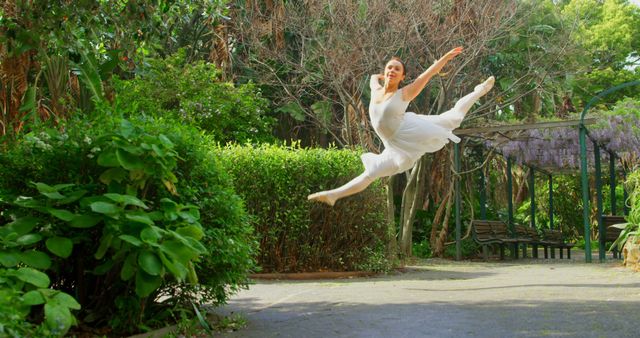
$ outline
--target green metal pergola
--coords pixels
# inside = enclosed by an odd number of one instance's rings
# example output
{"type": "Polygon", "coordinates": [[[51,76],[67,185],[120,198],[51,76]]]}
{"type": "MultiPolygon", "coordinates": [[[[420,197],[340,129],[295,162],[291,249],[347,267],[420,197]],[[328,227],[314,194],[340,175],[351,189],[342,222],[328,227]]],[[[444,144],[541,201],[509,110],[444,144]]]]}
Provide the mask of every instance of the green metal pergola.
{"type": "MultiPolygon", "coordinates": [[[[588,130],[583,122],[588,111],[595,103],[604,97],[612,93],[631,86],[639,85],[640,81],[631,81],[608,89],[594,96],[585,106],[581,114],[581,122],[579,131],[581,167],[581,177],[583,204],[583,218],[585,233],[585,258],[586,262],[591,262],[590,230],[589,213],[589,198],[587,152],[586,139],[588,134],[588,130]]],[[[598,225],[599,233],[603,233],[605,230],[602,218],[602,194],[600,152],[600,146],[594,141],[595,166],[596,174],[597,205],[598,213],[598,225]]],[[[600,261],[604,261],[605,257],[605,244],[602,239],[599,244],[599,257],[600,261]]],[[[614,156],[610,156],[610,166],[612,162],[614,156]]],[[[615,185],[612,185],[612,191],[615,191],[615,185]]],[[[614,196],[612,200],[616,200],[614,196]]]]}
{"type": "MultiPolygon", "coordinates": [[[[633,81],[616,86],[599,93],[590,100],[582,112],[579,120],[503,126],[463,129],[456,131],[457,135],[462,137],[488,133],[496,133],[520,130],[541,129],[578,126],[579,130],[580,152],[580,164],[583,204],[583,216],[585,244],[585,260],[588,264],[592,261],[589,214],[589,197],[587,151],[586,140],[588,133],[587,125],[596,123],[596,119],[585,119],[588,110],[600,99],[614,92],[630,86],[640,85],[640,81],[633,81]]],[[[535,227],[536,203],[535,198],[535,171],[542,172],[548,176],[549,192],[549,216],[550,224],[553,228],[553,170],[538,168],[534,165],[524,163],[530,168],[528,177],[530,189],[531,206],[530,210],[531,220],[530,226],[535,227]]],[[[593,141],[597,209],[598,213],[598,232],[603,235],[606,231],[602,219],[603,210],[602,197],[601,163],[600,156],[601,146],[594,139],[593,141]]],[[[460,175],[457,175],[455,183],[456,259],[461,260],[461,210],[460,175]]],[[[512,161],[511,157],[506,157],[507,167],[508,224],[511,232],[514,233],[513,210],[512,161]]],[[[612,213],[616,214],[615,179],[615,153],[609,150],[609,181],[611,189],[611,207],[612,213]]],[[[486,193],[484,173],[481,169],[480,212],[482,218],[486,220],[486,193]]],[[[460,156],[460,146],[457,142],[454,146],[454,168],[457,173],[461,173],[460,156]]],[[[599,243],[599,259],[602,263],[606,259],[605,236],[601,235],[599,243]]],[[[517,250],[512,254],[517,258],[517,250]]]]}

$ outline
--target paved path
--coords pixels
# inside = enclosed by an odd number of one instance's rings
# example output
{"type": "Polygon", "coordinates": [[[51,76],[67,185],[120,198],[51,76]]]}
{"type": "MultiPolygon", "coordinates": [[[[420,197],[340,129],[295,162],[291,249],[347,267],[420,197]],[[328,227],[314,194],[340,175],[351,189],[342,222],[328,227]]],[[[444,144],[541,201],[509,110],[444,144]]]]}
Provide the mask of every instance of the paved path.
{"type": "Polygon", "coordinates": [[[410,267],[402,274],[343,280],[313,281],[260,281],[231,299],[229,304],[215,312],[222,315],[241,314],[247,321],[247,326],[239,331],[223,333],[223,337],[545,337],[639,337],[640,274],[620,266],[619,260],[603,264],[585,264],[575,257],[573,261],[530,259],[506,262],[456,262],[441,260],[428,260],[410,267]]]}

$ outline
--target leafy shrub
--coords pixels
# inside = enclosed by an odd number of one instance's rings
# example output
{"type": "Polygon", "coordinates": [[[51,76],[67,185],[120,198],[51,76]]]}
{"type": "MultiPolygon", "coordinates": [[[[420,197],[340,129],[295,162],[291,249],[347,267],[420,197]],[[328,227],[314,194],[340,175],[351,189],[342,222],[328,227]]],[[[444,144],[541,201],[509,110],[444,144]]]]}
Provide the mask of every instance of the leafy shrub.
{"type": "Polygon", "coordinates": [[[263,271],[285,272],[331,270],[352,270],[367,266],[373,269],[383,269],[386,263],[384,252],[387,230],[385,214],[385,195],[378,181],[361,193],[339,200],[334,207],[307,200],[307,195],[314,192],[338,187],[361,173],[362,165],[357,152],[346,150],[303,149],[298,145],[290,146],[263,145],[258,147],[231,145],[217,150],[225,166],[234,178],[236,190],[245,201],[247,210],[253,218],[253,223],[260,240],[260,253],[257,260],[263,271]]]}
{"type": "Polygon", "coordinates": [[[417,257],[422,258],[429,258],[433,255],[432,254],[431,246],[429,241],[425,239],[421,241],[416,243],[415,242],[413,243],[412,254],[417,257]]]}
{"type": "Polygon", "coordinates": [[[125,106],[136,107],[136,112],[154,116],[171,116],[182,121],[196,126],[212,135],[214,139],[223,143],[230,141],[244,142],[248,140],[261,141],[272,141],[271,131],[275,120],[267,116],[268,101],[262,97],[257,87],[250,83],[236,86],[229,82],[223,82],[220,78],[220,72],[214,65],[201,62],[186,65],[183,51],[164,60],[149,60],[149,66],[133,80],[113,80],[119,102],[125,106]]]}
{"type": "MultiPolygon", "coordinates": [[[[477,255],[481,248],[470,236],[468,238],[461,240],[461,257],[466,258],[471,258],[477,255]]],[[[456,257],[456,244],[446,246],[444,256],[447,257],[456,257]]]]}
{"type": "Polygon", "coordinates": [[[626,201],[630,206],[629,214],[624,218],[628,222],[619,226],[624,228],[619,237],[612,246],[616,244],[621,251],[629,236],[636,236],[640,235],[640,170],[636,170],[628,175],[625,185],[629,193],[628,201],[626,201]]]}
{"type": "Polygon", "coordinates": [[[91,122],[73,121],[62,134],[53,130],[31,133],[0,157],[0,195],[4,203],[0,219],[10,223],[0,227],[0,302],[12,304],[19,312],[5,312],[9,307],[1,306],[0,316],[38,323],[40,307],[44,303],[44,325],[37,328],[55,335],[64,334],[75,321],[70,310],[80,310],[77,318],[94,326],[108,326],[119,333],[142,329],[150,325],[165,325],[174,313],[194,308],[190,303],[196,301],[195,289],[201,290],[202,301],[223,302],[230,293],[247,284],[246,274],[253,266],[254,245],[240,199],[234,194],[229,180],[205,146],[208,141],[193,129],[170,120],[155,120],[130,122],[108,119],[91,122]],[[161,295],[169,298],[158,304],[161,295]]]}

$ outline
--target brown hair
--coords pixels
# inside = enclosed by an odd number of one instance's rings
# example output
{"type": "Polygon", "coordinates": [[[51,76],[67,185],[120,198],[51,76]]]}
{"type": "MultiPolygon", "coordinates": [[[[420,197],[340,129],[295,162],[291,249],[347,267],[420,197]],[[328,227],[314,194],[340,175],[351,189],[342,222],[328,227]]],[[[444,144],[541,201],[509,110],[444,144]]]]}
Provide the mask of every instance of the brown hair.
{"type": "Polygon", "coordinates": [[[402,66],[402,75],[406,75],[406,67],[404,63],[399,57],[395,56],[394,56],[390,58],[390,59],[387,63],[391,61],[398,61],[402,66]]]}

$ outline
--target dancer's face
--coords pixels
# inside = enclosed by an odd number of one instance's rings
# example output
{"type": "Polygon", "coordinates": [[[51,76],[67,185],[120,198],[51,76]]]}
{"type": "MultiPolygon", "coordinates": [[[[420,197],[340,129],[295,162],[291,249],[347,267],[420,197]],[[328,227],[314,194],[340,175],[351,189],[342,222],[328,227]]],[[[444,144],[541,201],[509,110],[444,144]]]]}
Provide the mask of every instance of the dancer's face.
{"type": "Polygon", "coordinates": [[[385,81],[391,84],[398,84],[405,78],[404,71],[405,71],[403,65],[400,61],[396,60],[391,60],[386,64],[384,73],[385,81]]]}

